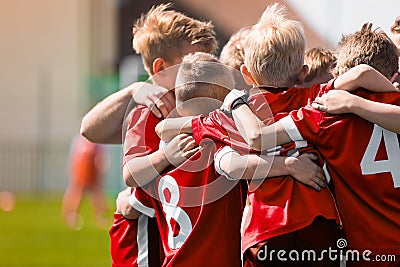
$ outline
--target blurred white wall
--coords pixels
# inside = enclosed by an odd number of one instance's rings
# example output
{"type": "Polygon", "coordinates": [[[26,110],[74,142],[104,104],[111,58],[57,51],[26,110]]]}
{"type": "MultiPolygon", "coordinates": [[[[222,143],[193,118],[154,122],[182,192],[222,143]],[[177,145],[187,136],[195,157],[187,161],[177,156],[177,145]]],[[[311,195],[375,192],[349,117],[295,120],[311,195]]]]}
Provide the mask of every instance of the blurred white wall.
{"type": "Polygon", "coordinates": [[[66,162],[70,140],[79,131],[81,116],[87,112],[89,103],[87,93],[90,75],[111,71],[115,62],[115,6],[117,1],[111,0],[0,0],[0,171],[0,189],[17,187],[11,183],[18,183],[28,190],[33,188],[58,187],[64,182],[66,162]]]}
{"type": "Polygon", "coordinates": [[[350,34],[360,29],[365,22],[372,22],[374,27],[379,27],[383,30],[389,33],[391,25],[394,23],[396,17],[400,15],[400,0],[354,0],[350,1],[346,0],[286,0],[310,26],[324,38],[334,47],[335,47],[343,34],[350,34]]]}

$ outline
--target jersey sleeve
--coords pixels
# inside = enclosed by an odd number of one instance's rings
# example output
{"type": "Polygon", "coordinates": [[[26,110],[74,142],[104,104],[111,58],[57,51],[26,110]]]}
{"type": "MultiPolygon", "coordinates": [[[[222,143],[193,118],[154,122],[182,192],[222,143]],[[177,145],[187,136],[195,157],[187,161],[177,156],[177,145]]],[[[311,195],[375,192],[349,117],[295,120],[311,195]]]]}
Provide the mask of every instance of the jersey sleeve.
{"type": "Polygon", "coordinates": [[[151,197],[146,191],[141,188],[136,188],[132,193],[129,199],[129,202],[131,206],[140,212],[152,218],[155,217],[155,211],[153,207],[151,197]]]}
{"type": "Polygon", "coordinates": [[[238,131],[232,118],[231,118],[220,110],[217,110],[212,112],[206,116],[197,116],[192,119],[192,131],[195,142],[199,145],[202,142],[208,142],[212,140],[212,142],[219,142],[223,144],[228,145],[237,150],[241,153],[248,153],[252,150],[245,142],[238,131]]]}
{"type": "Polygon", "coordinates": [[[128,125],[123,147],[123,165],[132,158],[144,156],[148,155],[158,150],[160,140],[155,131],[156,126],[160,120],[154,116],[148,108],[143,106],[139,106],[132,111],[132,115],[128,125]]]}
{"type": "Polygon", "coordinates": [[[306,140],[312,143],[316,144],[318,140],[318,136],[322,117],[322,112],[315,109],[309,105],[298,110],[290,112],[290,114],[280,120],[292,141],[306,140]]]}
{"type": "Polygon", "coordinates": [[[214,122],[210,117],[199,116],[192,118],[192,129],[193,137],[197,145],[198,145],[206,138],[210,138],[218,141],[222,140],[227,136],[227,132],[219,125],[214,122]]]}
{"type": "Polygon", "coordinates": [[[311,89],[311,100],[314,100],[317,96],[321,96],[331,90],[335,89],[334,87],[334,83],[336,79],[335,77],[335,79],[331,79],[328,83],[324,84],[314,85],[311,89]]]}

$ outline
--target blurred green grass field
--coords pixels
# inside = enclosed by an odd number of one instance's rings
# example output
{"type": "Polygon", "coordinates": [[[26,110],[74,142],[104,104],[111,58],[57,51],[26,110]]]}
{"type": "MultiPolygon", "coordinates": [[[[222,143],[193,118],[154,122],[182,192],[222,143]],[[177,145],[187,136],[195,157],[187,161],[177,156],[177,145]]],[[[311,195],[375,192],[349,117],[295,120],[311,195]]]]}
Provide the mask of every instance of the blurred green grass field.
{"type": "MultiPolygon", "coordinates": [[[[84,220],[84,225],[81,231],[71,230],[65,226],[61,219],[61,202],[62,196],[46,195],[42,196],[38,195],[22,196],[16,195],[16,207],[10,212],[5,212],[0,209],[0,267],[11,267],[20,266],[39,267],[72,266],[76,267],[81,266],[93,266],[100,267],[111,266],[109,247],[109,242],[108,229],[99,229],[95,224],[88,201],[85,199],[80,210],[84,220]]],[[[112,213],[113,205],[110,200],[111,213],[110,211],[110,226],[112,221],[112,213]]]]}

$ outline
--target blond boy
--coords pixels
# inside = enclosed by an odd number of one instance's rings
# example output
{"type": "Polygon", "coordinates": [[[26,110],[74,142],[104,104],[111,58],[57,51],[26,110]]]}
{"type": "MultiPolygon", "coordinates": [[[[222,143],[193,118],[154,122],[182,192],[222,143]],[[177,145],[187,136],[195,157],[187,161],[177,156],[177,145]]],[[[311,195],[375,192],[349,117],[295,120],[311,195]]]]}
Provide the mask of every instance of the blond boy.
{"type": "Polygon", "coordinates": [[[332,51],[327,49],[321,48],[313,48],[306,51],[304,61],[305,59],[305,63],[309,68],[309,72],[306,77],[302,86],[308,88],[312,86],[313,84],[318,83],[316,84],[326,83],[333,78],[332,71],[335,66],[336,60],[335,56],[332,51]]]}
{"type": "MultiPolygon", "coordinates": [[[[135,101],[145,104],[150,107],[138,106],[132,110],[127,118],[128,122],[127,134],[131,137],[124,144],[124,154],[129,154],[129,158],[135,178],[140,176],[145,184],[156,177],[163,169],[169,165],[166,154],[182,161],[191,153],[190,136],[180,136],[162,151],[158,151],[159,138],[154,133],[155,126],[159,120],[155,115],[166,116],[175,107],[175,100],[173,94],[168,92],[174,85],[177,68],[171,67],[180,62],[185,54],[196,51],[215,52],[217,45],[213,28],[210,22],[202,22],[188,17],[183,14],[169,9],[171,4],[163,4],[154,7],[137,21],[133,27],[133,39],[132,44],[135,51],[141,55],[144,65],[154,84],[136,83],[108,97],[89,112],[82,121],[81,131],[84,136],[96,142],[121,143],[122,137],[122,126],[125,113],[128,109],[133,95],[135,101]],[[179,152],[178,145],[190,144],[179,152]],[[164,104],[159,98],[165,93],[164,104]]],[[[163,258],[159,254],[157,229],[150,228],[155,222],[143,214],[133,220],[127,220],[117,211],[114,217],[114,223],[110,230],[112,259],[113,266],[159,266],[163,258]]],[[[128,158],[124,156],[124,177],[128,185],[137,185],[127,166],[128,158]]],[[[123,203],[129,195],[129,189],[117,199],[123,203]]]]}
{"type": "MultiPolygon", "coordinates": [[[[353,251],[371,251],[368,255],[360,259],[348,258],[347,266],[397,266],[399,262],[400,248],[399,241],[399,193],[400,181],[396,171],[399,157],[398,144],[399,135],[386,129],[398,131],[399,105],[400,101],[398,92],[374,94],[360,89],[357,94],[371,100],[368,106],[356,109],[358,116],[351,114],[345,114],[338,116],[333,116],[307,106],[291,113],[273,125],[259,128],[261,132],[252,142],[254,148],[266,150],[273,144],[268,140],[276,135],[278,144],[290,141],[305,139],[314,143],[327,162],[327,166],[331,173],[339,210],[343,220],[348,247],[353,251]],[[395,255],[390,262],[377,262],[381,253],[395,255]],[[379,101],[393,104],[391,105],[376,103],[379,101]],[[370,123],[367,119],[378,124],[370,123]]],[[[342,78],[353,70],[360,66],[366,68],[362,64],[367,64],[378,69],[381,75],[370,80],[370,87],[379,77],[384,77],[383,85],[391,82],[397,74],[398,64],[398,52],[396,47],[386,34],[380,30],[372,30],[372,24],[365,23],[360,31],[344,37],[339,45],[336,70],[336,74],[342,74],[335,82],[335,86],[343,82],[342,78]]],[[[249,115],[241,118],[246,124],[247,129],[252,128],[249,115]]],[[[240,110],[246,112],[247,108],[243,105],[236,109],[238,121],[240,121],[240,110]]],[[[348,86],[357,88],[357,84],[347,83],[348,86]]],[[[361,72],[360,77],[372,72],[361,72]]],[[[368,83],[361,86],[368,89],[368,83]]],[[[377,88],[378,83],[370,88],[377,88]]],[[[381,89],[386,86],[381,85],[381,89]]]]}

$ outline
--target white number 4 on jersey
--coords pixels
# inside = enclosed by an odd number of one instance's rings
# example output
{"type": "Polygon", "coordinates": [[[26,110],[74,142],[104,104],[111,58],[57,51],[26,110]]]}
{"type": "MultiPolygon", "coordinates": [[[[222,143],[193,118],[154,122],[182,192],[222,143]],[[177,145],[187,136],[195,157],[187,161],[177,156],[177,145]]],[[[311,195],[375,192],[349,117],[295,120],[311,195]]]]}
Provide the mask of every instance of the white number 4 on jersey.
{"type": "Polygon", "coordinates": [[[400,150],[398,138],[397,134],[389,131],[375,124],[369,143],[365,152],[362,160],[360,164],[363,176],[364,175],[382,173],[386,172],[390,172],[394,183],[395,188],[400,188],[400,150]],[[387,153],[387,160],[382,160],[376,161],[375,159],[383,136],[384,143],[387,153]]]}

